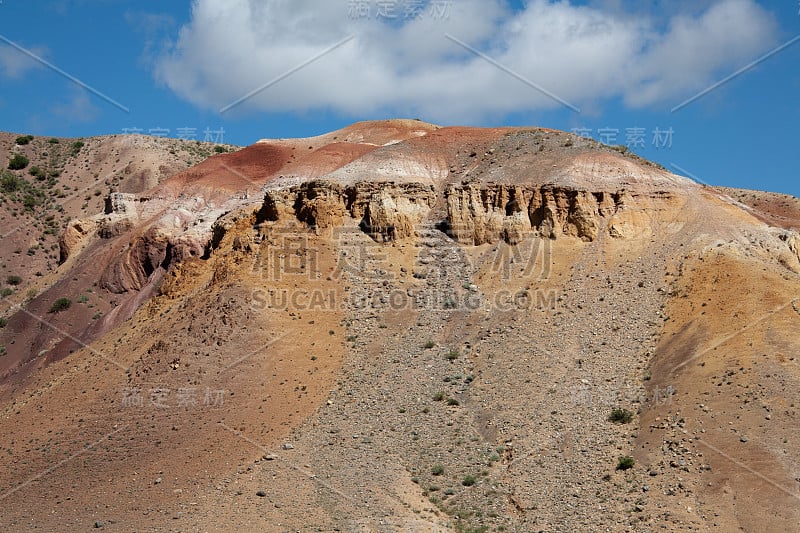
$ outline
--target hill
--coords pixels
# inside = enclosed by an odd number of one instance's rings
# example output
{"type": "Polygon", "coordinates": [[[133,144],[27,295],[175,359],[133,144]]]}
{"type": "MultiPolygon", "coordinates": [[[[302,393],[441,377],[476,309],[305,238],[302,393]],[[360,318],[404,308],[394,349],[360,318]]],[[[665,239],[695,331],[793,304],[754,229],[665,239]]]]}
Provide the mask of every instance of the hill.
{"type": "Polygon", "coordinates": [[[800,320],[800,240],[795,199],[699,185],[616,147],[542,128],[463,128],[395,120],[361,123],[316,138],[264,140],[236,152],[216,155],[137,191],[115,185],[95,214],[75,216],[59,236],[59,266],[41,278],[41,291],[14,314],[0,332],[3,434],[0,483],[3,528],[81,529],[394,531],[793,530],[800,519],[800,448],[792,430],[798,423],[797,325],[800,320]]]}

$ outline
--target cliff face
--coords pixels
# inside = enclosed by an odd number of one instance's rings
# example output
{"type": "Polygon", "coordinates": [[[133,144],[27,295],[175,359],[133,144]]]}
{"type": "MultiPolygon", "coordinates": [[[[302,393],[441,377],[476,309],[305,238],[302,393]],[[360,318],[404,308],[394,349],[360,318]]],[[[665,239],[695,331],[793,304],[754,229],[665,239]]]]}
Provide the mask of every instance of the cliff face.
{"type": "Polygon", "coordinates": [[[567,188],[519,186],[463,184],[449,187],[445,193],[447,202],[447,220],[450,235],[460,243],[478,245],[502,240],[510,244],[517,244],[527,236],[533,234],[554,239],[562,235],[576,237],[590,242],[597,238],[602,216],[606,218],[618,210],[620,193],[594,193],[567,188]]]}
{"type": "Polygon", "coordinates": [[[346,216],[359,222],[361,228],[375,240],[380,241],[403,239],[414,235],[414,226],[422,222],[435,206],[437,195],[433,186],[416,183],[397,184],[393,183],[362,182],[349,186],[344,186],[328,181],[316,181],[284,190],[267,192],[261,212],[264,220],[285,222],[296,220],[314,228],[323,229],[342,225],[346,216]]]}
{"type": "Polygon", "coordinates": [[[475,245],[503,241],[516,245],[530,235],[553,239],[566,236],[589,242],[595,240],[602,228],[606,227],[610,237],[629,238],[639,234],[647,227],[647,217],[640,216],[655,203],[668,210],[674,197],[671,193],[661,192],[648,195],[632,194],[624,190],[591,192],[567,187],[468,183],[448,185],[443,192],[445,211],[443,219],[436,221],[434,211],[439,195],[433,186],[420,183],[361,182],[347,187],[330,181],[315,181],[286,189],[267,192],[260,216],[267,221],[298,222],[320,229],[341,226],[346,217],[358,221],[362,229],[376,241],[404,239],[414,235],[416,226],[428,218],[447,228],[448,235],[460,244],[475,245]]]}
{"type": "MultiPolygon", "coordinates": [[[[414,238],[418,226],[427,220],[445,228],[450,238],[462,245],[478,245],[503,241],[513,246],[532,236],[551,239],[570,237],[591,243],[605,230],[613,238],[631,238],[649,232],[647,210],[670,208],[671,193],[635,194],[625,191],[590,191],[558,186],[510,185],[494,183],[465,183],[448,185],[441,193],[432,185],[414,182],[401,183],[364,181],[348,185],[326,180],[317,180],[288,188],[266,191],[262,206],[255,214],[256,224],[267,221],[304,225],[317,231],[355,223],[377,243],[414,238]],[[436,211],[437,202],[443,201],[444,209],[436,211]]],[[[206,247],[215,248],[228,230],[224,216],[211,226],[198,213],[182,209],[173,209],[154,217],[145,229],[139,229],[105,269],[100,280],[101,287],[115,293],[141,290],[158,268],[167,269],[171,262],[204,255],[206,247]]],[[[107,199],[105,213],[91,219],[72,222],[62,238],[62,260],[83,248],[95,238],[110,240],[125,234],[144,220],[154,207],[127,195],[116,194],[107,199]]],[[[244,248],[248,243],[241,242],[236,248],[244,248]]]]}

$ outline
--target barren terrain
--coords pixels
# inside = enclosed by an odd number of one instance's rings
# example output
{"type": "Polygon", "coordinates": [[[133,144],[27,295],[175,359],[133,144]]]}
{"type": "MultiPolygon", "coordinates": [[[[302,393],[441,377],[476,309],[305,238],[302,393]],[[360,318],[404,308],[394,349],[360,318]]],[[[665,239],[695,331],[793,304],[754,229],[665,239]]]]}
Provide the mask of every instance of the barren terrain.
{"type": "MultiPolygon", "coordinates": [[[[0,448],[0,527],[5,530],[214,531],[794,531],[800,520],[800,445],[797,440],[800,369],[796,360],[800,314],[800,215],[796,199],[763,193],[703,187],[631,154],[562,132],[537,128],[443,128],[410,119],[361,123],[312,139],[267,139],[233,153],[219,154],[186,169],[187,154],[153,168],[140,162],[129,179],[113,180],[69,214],[47,243],[59,243],[43,265],[31,297],[4,299],[7,323],[0,331],[0,414],[3,426],[0,448]]],[[[120,174],[128,139],[102,140],[103,150],[71,163],[103,176],[120,174]]],[[[40,231],[29,218],[18,234],[40,231]]],[[[10,270],[23,270],[10,256],[1,258],[10,270]]],[[[10,213],[1,232],[9,236],[10,213]]]]}

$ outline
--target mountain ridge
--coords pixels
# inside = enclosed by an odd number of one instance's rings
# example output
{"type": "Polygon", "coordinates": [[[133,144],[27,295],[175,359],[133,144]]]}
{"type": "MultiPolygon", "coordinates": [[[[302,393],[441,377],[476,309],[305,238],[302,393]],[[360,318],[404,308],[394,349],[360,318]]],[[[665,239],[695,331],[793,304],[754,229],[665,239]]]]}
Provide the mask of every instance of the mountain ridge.
{"type": "Polygon", "coordinates": [[[797,419],[796,309],[792,305],[800,287],[798,219],[788,198],[704,187],[630,154],[563,132],[537,128],[443,128],[413,120],[363,122],[315,138],[264,140],[233,153],[216,155],[137,193],[111,191],[98,214],[71,220],[61,236],[61,261],[45,288],[1,329],[3,417],[9,429],[0,487],[9,505],[4,527],[108,524],[107,528],[186,528],[480,530],[627,530],[722,528],[789,530],[797,521],[797,445],[790,432],[797,419]],[[26,481],[83,446],[92,445],[35,488],[26,481]],[[75,299],[66,311],[48,312],[58,298],[75,299]],[[49,501],[58,501],[54,517],[35,512],[49,501]],[[621,424],[611,420],[615,408],[629,412],[621,424]],[[619,456],[631,456],[632,468],[621,467],[619,456]]]}

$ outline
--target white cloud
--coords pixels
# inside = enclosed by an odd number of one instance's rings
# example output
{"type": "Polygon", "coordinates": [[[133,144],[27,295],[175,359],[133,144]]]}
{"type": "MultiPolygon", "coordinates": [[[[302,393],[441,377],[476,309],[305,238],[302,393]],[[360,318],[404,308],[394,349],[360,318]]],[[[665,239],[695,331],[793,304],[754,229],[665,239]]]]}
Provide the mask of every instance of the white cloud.
{"type": "Polygon", "coordinates": [[[89,122],[95,119],[99,114],[99,109],[93,105],[86,90],[79,88],[73,88],[69,99],[65,101],[57,102],[51,106],[50,111],[51,116],[59,117],[59,123],[80,123],[89,122]]]}
{"type": "Polygon", "coordinates": [[[574,105],[592,107],[606,99],[621,98],[631,107],[677,103],[768,50],[775,42],[777,27],[772,16],[752,0],[718,0],[699,12],[695,8],[659,17],[643,12],[620,13],[620,2],[597,1],[580,7],[565,1],[532,0],[522,11],[513,12],[503,0],[453,0],[448,3],[432,1],[416,18],[404,18],[406,7],[419,1],[395,0],[394,18],[376,17],[377,1],[325,0],[194,0],[191,21],[181,29],[176,41],[156,59],[155,77],[183,98],[205,108],[220,109],[291,70],[351,34],[354,39],[243,102],[231,112],[303,112],[323,108],[355,116],[376,111],[420,115],[430,120],[461,122],[519,111],[550,109],[562,104],[448,39],[446,33],[482,51],[508,69],[574,105]],[[358,3],[372,8],[367,17],[352,10],[358,3]]]}
{"type": "MultiPolygon", "coordinates": [[[[7,78],[14,79],[22,79],[28,72],[36,69],[43,68],[42,64],[26,54],[9,45],[4,44],[0,44],[0,75],[7,78]]],[[[48,51],[43,47],[30,48],[30,52],[41,58],[48,51]]]]}

